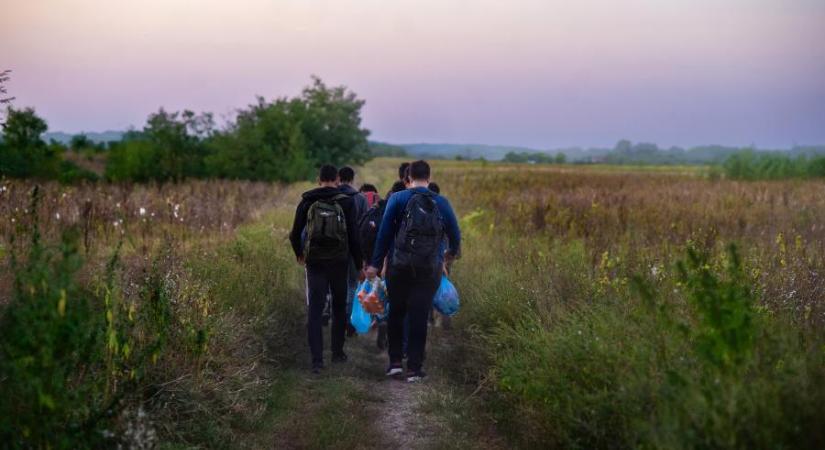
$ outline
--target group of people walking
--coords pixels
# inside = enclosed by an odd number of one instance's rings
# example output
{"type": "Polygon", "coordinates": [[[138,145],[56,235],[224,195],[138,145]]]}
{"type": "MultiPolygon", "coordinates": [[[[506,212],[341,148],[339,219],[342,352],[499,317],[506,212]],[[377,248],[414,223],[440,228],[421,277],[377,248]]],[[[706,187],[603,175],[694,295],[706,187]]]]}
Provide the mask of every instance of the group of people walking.
{"type": "Polygon", "coordinates": [[[353,185],[355,173],[351,167],[336,168],[326,164],[319,169],[318,187],[304,193],[297,207],[290,240],[298,262],[306,268],[307,328],[313,373],[319,373],[324,368],[323,349],[323,316],[329,295],[331,306],[331,362],[338,363],[348,361],[344,348],[352,300],[360,280],[383,276],[387,287],[389,313],[386,326],[389,364],[385,375],[396,377],[404,376],[408,382],[418,381],[427,376],[423,370],[427,333],[432,302],[448,264],[459,255],[461,236],[455,213],[447,199],[440,195],[438,185],[430,182],[431,168],[426,161],[421,160],[399,166],[399,177],[385,200],[380,199],[375,186],[365,184],[357,191],[353,185]],[[402,362],[406,356],[406,372],[402,362]]]}

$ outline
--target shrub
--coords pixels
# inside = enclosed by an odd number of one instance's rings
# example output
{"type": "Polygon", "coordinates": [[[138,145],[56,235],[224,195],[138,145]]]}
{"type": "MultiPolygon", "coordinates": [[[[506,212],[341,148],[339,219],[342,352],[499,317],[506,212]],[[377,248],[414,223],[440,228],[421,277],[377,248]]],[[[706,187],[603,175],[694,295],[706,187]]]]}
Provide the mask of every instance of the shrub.
{"type": "MultiPolygon", "coordinates": [[[[522,318],[514,322],[486,323],[485,351],[489,352],[496,386],[490,405],[513,442],[526,447],[585,448],[763,448],[767,447],[814,448],[823,440],[822,421],[816,410],[824,395],[817,385],[823,378],[823,357],[814,336],[792,344],[794,332],[782,325],[782,321],[758,312],[753,289],[734,247],[720,260],[711,260],[708,254],[691,249],[676,269],[680,296],[662,296],[641,280],[636,295],[624,288],[591,293],[572,302],[569,297],[550,309],[520,305],[522,318]]],[[[502,311],[514,307],[508,302],[483,304],[488,308],[499,308],[498,317],[510,315],[502,311]]]]}
{"type": "Polygon", "coordinates": [[[12,253],[11,267],[15,276],[11,302],[5,306],[0,317],[0,384],[3,394],[0,398],[0,439],[11,448],[86,448],[100,446],[111,439],[125,398],[136,392],[143,377],[147,363],[156,360],[162,349],[167,328],[168,299],[160,295],[154,284],[146,284],[141,305],[124,301],[114,277],[117,254],[109,261],[107,274],[96,289],[77,283],[78,274],[84,263],[79,252],[79,233],[75,227],[63,231],[59,245],[51,246],[41,242],[37,220],[38,189],[34,188],[31,210],[32,235],[25,258],[12,253]]]}

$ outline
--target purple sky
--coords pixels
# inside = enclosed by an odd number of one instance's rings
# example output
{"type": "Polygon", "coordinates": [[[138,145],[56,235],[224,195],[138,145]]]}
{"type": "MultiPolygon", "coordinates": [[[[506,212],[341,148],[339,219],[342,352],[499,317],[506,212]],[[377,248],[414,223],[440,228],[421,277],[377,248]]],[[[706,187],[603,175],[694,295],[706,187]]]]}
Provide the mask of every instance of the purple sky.
{"type": "Polygon", "coordinates": [[[619,138],[684,146],[709,143],[787,147],[794,144],[825,143],[825,0],[442,0],[141,0],[5,0],[0,10],[0,67],[15,70],[8,86],[17,106],[34,106],[55,131],[98,131],[142,126],[148,113],[158,108],[208,110],[220,116],[252,102],[256,93],[268,98],[296,94],[314,73],[330,83],[347,85],[368,101],[363,116],[375,139],[396,142],[438,142],[508,144],[548,148],[567,146],[612,146],[619,138]]]}

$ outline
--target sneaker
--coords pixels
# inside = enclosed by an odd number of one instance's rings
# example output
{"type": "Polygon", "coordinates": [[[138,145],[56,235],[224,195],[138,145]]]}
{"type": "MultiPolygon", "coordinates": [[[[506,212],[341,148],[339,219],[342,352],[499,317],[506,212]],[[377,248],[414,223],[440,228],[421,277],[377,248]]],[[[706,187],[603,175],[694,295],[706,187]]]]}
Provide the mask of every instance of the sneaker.
{"type": "Polygon", "coordinates": [[[399,375],[403,373],[403,369],[401,364],[399,363],[392,363],[390,365],[386,371],[386,376],[392,376],[399,375]]]}
{"type": "Polygon", "coordinates": [[[344,353],[343,352],[339,354],[333,354],[332,357],[332,362],[335,363],[342,363],[347,361],[348,360],[348,356],[344,353]]]}
{"type": "Polygon", "coordinates": [[[406,381],[409,383],[413,383],[421,381],[426,377],[426,373],[423,370],[419,369],[414,371],[408,371],[406,375],[406,381]]]}

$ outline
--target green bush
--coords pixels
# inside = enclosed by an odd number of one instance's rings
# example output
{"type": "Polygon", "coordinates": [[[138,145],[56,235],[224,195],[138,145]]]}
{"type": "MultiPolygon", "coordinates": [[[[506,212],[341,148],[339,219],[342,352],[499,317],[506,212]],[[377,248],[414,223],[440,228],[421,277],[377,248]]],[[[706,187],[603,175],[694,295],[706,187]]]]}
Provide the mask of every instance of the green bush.
{"type": "Polygon", "coordinates": [[[73,228],[65,231],[58,246],[42,243],[36,221],[37,191],[35,187],[31,218],[32,234],[27,253],[21,257],[12,252],[10,264],[15,276],[12,300],[0,312],[0,440],[8,448],[90,448],[116,444],[113,439],[125,398],[137,393],[149,362],[157,360],[162,350],[169,324],[169,301],[158,277],[151,278],[142,288],[140,302],[126,302],[113,276],[118,258],[113,256],[104,279],[89,286],[78,283],[78,274],[84,264],[78,249],[79,232],[73,228]]]}
{"type": "Polygon", "coordinates": [[[8,108],[7,121],[3,128],[3,135],[0,141],[0,176],[19,178],[31,177],[45,179],[52,179],[58,176],[62,149],[58,146],[46,144],[40,137],[47,129],[47,124],[42,118],[38,117],[32,108],[20,109],[8,108]]]}
{"type": "Polygon", "coordinates": [[[488,401],[503,430],[518,446],[566,448],[817,448],[825,441],[825,421],[817,411],[825,396],[819,386],[825,379],[825,356],[821,350],[822,339],[813,334],[803,337],[782,318],[761,312],[735,248],[717,260],[692,249],[669,275],[658,275],[656,292],[638,276],[635,291],[623,283],[603,280],[600,270],[588,271],[585,254],[567,246],[551,248],[546,262],[529,260],[528,266],[547,268],[550,262],[557,292],[542,290],[529,284],[512,268],[491,283],[506,283],[509,288],[490,291],[491,300],[478,302],[475,287],[461,285],[463,295],[472,299],[461,314],[472,314],[473,330],[487,330],[475,335],[475,350],[485,352],[495,386],[488,401]],[[591,290],[569,290],[563,286],[596,286],[591,290]]]}
{"type": "Polygon", "coordinates": [[[83,181],[88,182],[95,182],[99,180],[99,176],[94,172],[90,171],[79,166],[71,161],[63,160],[60,164],[60,172],[58,178],[59,182],[65,184],[71,184],[83,181]]]}
{"type": "Polygon", "coordinates": [[[825,177],[825,156],[820,155],[808,157],[800,156],[793,158],[784,154],[772,152],[758,152],[747,150],[733,154],[727,158],[723,164],[723,169],[727,177],[732,179],[753,180],[759,180],[763,179],[772,180],[795,178],[810,178],[825,177]]]}

